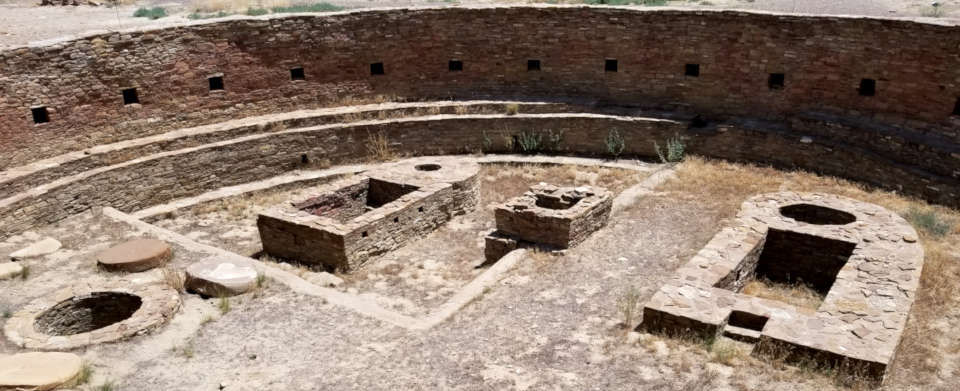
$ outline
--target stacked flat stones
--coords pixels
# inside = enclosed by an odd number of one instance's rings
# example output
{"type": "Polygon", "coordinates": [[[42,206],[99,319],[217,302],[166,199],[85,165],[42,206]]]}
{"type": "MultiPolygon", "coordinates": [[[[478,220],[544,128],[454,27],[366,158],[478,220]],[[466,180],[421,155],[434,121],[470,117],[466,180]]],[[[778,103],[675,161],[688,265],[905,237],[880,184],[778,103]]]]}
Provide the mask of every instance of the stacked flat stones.
{"type": "Polygon", "coordinates": [[[100,253],[97,257],[98,265],[105,270],[117,272],[140,272],[161,266],[173,257],[170,245],[165,242],[154,239],[135,239],[113,247],[100,253]]]}

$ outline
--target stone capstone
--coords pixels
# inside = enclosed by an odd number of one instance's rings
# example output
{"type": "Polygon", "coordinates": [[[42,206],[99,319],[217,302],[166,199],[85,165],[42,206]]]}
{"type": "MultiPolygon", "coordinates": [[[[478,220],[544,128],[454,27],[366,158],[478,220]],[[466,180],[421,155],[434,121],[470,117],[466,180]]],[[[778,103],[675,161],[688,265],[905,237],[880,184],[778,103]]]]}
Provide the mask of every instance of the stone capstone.
{"type": "Polygon", "coordinates": [[[172,257],[172,251],[170,246],[165,242],[154,239],[135,239],[110,248],[100,253],[97,257],[98,265],[103,268],[110,271],[137,272],[142,272],[162,265],[172,257]]]}
{"type": "Polygon", "coordinates": [[[185,286],[190,291],[213,297],[239,295],[251,290],[255,287],[258,274],[252,262],[240,260],[230,260],[208,259],[190,265],[186,270],[186,279],[185,286]]]}
{"type": "Polygon", "coordinates": [[[0,390],[51,390],[61,386],[70,386],[74,384],[82,368],[82,361],[80,357],[74,354],[57,352],[31,352],[5,356],[0,356],[0,390]]]}
{"type": "Polygon", "coordinates": [[[34,243],[24,248],[10,254],[11,259],[18,260],[50,254],[60,249],[61,247],[61,243],[55,239],[49,237],[34,243]]]}

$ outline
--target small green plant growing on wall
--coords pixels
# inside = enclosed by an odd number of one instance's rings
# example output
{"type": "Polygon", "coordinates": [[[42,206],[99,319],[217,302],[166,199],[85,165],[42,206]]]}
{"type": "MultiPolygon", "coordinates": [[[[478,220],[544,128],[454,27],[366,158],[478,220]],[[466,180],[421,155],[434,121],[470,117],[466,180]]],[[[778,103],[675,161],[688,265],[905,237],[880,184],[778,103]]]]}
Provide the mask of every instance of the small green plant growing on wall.
{"type": "Polygon", "coordinates": [[[658,143],[654,140],[654,148],[661,162],[666,163],[671,163],[683,161],[685,154],[685,146],[679,135],[675,134],[674,137],[669,138],[666,142],[666,149],[664,152],[658,143]]]}
{"type": "Polygon", "coordinates": [[[522,132],[519,136],[518,141],[522,152],[527,153],[534,153],[538,152],[541,148],[542,139],[542,135],[538,133],[534,132],[526,133],[528,132],[522,132]]]}
{"type": "Polygon", "coordinates": [[[553,130],[548,130],[546,144],[546,149],[552,151],[560,151],[560,145],[563,140],[564,131],[562,130],[555,133],[553,130]]]}
{"type": "Polygon", "coordinates": [[[492,140],[489,136],[486,131],[482,132],[483,143],[482,147],[482,151],[491,151],[493,145],[493,141],[492,140]]]}
{"type": "Polygon", "coordinates": [[[619,157],[625,149],[625,140],[616,129],[611,129],[606,137],[605,141],[607,152],[611,155],[616,159],[620,158],[619,157]]]}

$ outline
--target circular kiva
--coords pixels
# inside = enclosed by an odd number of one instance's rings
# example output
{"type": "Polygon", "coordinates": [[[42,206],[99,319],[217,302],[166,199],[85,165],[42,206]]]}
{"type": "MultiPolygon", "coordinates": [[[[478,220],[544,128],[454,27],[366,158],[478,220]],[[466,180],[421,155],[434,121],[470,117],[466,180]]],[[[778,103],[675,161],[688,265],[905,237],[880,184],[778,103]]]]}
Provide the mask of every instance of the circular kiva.
{"type": "Polygon", "coordinates": [[[110,248],[97,255],[98,265],[105,270],[129,272],[142,272],[162,265],[172,257],[172,251],[170,245],[163,241],[152,239],[134,239],[110,248]]]}
{"type": "Polygon", "coordinates": [[[178,293],[167,285],[158,283],[137,286],[129,281],[118,281],[102,286],[83,285],[65,289],[53,295],[38,298],[13,315],[5,324],[4,331],[9,340],[24,348],[44,350],[57,350],[72,349],[93,344],[116,341],[147,332],[164,324],[178,311],[181,301],[178,293]]]}
{"type": "Polygon", "coordinates": [[[190,265],[187,269],[185,286],[189,291],[212,297],[231,296],[242,294],[254,288],[258,277],[257,271],[252,262],[239,259],[233,260],[207,259],[190,265]]]}
{"type": "Polygon", "coordinates": [[[80,357],[72,353],[52,352],[32,352],[0,357],[0,390],[51,390],[63,386],[71,386],[75,384],[82,367],[82,361],[80,357]]]}

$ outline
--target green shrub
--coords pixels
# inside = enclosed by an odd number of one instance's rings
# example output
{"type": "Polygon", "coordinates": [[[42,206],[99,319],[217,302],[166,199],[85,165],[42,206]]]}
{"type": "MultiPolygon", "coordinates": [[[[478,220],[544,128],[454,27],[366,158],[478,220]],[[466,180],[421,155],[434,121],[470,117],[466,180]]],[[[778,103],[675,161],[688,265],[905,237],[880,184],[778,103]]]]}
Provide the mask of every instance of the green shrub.
{"type": "Polygon", "coordinates": [[[662,151],[660,146],[654,141],[654,148],[661,162],[666,163],[680,162],[684,159],[685,151],[685,146],[679,135],[675,134],[675,136],[667,140],[666,151],[662,151]]]}
{"type": "Polygon", "coordinates": [[[540,150],[541,146],[542,139],[542,135],[535,132],[522,132],[519,136],[518,141],[522,152],[527,153],[535,153],[540,150]]]}
{"type": "Polygon", "coordinates": [[[258,16],[267,14],[270,12],[266,9],[262,8],[251,8],[246,11],[246,15],[253,16],[258,16]]]}
{"type": "Polygon", "coordinates": [[[146,8],[141,7],[136,10],[133,15],[135,17],[145,17],[154,20],[167,16],[166,10],[162,7],[146,8]]]}
{"type": "Polygon", "coordinates": [[[933,210],[923,210],[913,207],[903,214],[903,217],[911,223],[915,227],[921,231],[935,237],[942,237],[950,233],[953,228],[954,222],[942,217],[933,210]]]}
{"type": "Polygon", "coordinates": [[[326,12],[339,11],[345,8],[325,2],[301,5],[296,5],[285,7],[275,7],[271,9],[274,13],[296,13],[319,12],[326,12]]]}
{"type": "Polygon", "coordinates": [[[625,140],[619,133],[616,129],[611,129],[608,134],[605,140],[606,145],[608,153],[614,157],[614,158],[618,158],[625,149],[625,140]]]}

